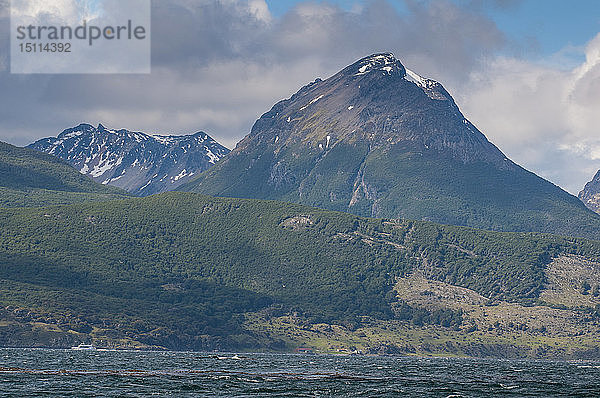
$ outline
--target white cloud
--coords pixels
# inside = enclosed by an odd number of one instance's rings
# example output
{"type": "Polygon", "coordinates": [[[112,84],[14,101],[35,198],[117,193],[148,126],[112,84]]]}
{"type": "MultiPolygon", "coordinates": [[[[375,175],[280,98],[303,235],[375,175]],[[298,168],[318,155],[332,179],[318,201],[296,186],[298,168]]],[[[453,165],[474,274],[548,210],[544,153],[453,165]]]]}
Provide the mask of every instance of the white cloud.
{"type": "Polygon", "coordinates": [[[566,68],[545,62],[532,62],[520,59],[499,57],[492,60],[479,71],[473,74],[467,84],[459,88],[458,102],[465,114],[495,143],[510,157],[525,167],[553,181],[575,195],[600,167],[600,33],[585,48],[585,61],[574,67],[566,68]]]}
{"type": "Polygon", "coordinates": [[[154,131],[188,132],[202,129],[230,146],[246,134],[256,119],[277,101],[290,96],[302,86],[318,77],[325,78],[359,58],[375,52],[393,51],[403,60],[418,60],[415,64],[428,70],[456,71],[464,77],[478,60],[480,54],[496,49],[501,43],[501,35],[485,17],[459,8],[443,0],[443,5],[433,4],[414,5],[409,14],[400,14],[387,1],[375,0],[349,12],[327,3],[304,2],[281,18],[272,18],[263,0],[162,0],[153,2],[152,25],[152,74],[147,76],[105,76],[69,75],[16,76],[0,72],[0,85],[6,89],[0,100],[0,138],[22,146],[40,137],[52,135],[74,123],[101,119],[104,124],[154,131]],[[443,44],[444,38],[455,35],[465,25],[482,33],[473,38],[458,35],[451,43],[443,44]],[[36,118],[29,117],[31,108],[36,110],[36,118]]]}
{"type": "MultiPolygon", "coordinates": [[[[600,123],[600,35],[583,48],[567,48],[547,59],[534,62],[522,58],[498,57],[496,52],[507,47],[506,38],[482,11],[483,3],[507,8],[519,0],[471,0],[460,3],[447,0],[405,1],[407,12],[401,14],[386,0],[367,1],[347,11],[326,2],[305,1],[280,18],[271,15],[264,0],[161,0],[153,2],[152,41],[153,70],[149,76],[85,76],[14,76],[0,70],[0,138],[22,146],[44,136],[56,135],[61,129],[86,121],[150,132],[183,133],[204,130],[231,148],[248,132],[254,121],[277,101],[290,96],[302,86],[318,77],[325,78],[359,58],[375,52],[392,51],[410,68],[445,85],[465,114],[507,155],[527,168],[576,193],[600,166],[600,140],[597,127],[600,123]],[[585,62],[574,62],[573,54],[586,56],[585,62]]],[[[6,17],[7,0],[0,0],[0,19],[6,17]]],[[[8,37],[7,25],[0,23],[0,39],[8,37]]],[[[75,0],[58,0],[44,4],[65,2],[65,10],[75,0]]],[[[5,51],[8,42],[0,40],[0,49],[5,51]]]]}
{"type": "Polygon", "coordinates": [[[90,20],[97,16],[98,9],[97,4],[99,0],[54,0],[50,1],[46,0],[12,0],[11,5],[11,14],[13,18],[27,18],[27,20],[36,19],[40,21],[61,21],[78,22],[84,20],[90,20]]]}
{"type": "Polygon", "coordinates": [[[248,5],[249,11],[258,19],[267,23],[271,22],[272,18],[269,8],[265,0],[249,0],[248,5]]]}

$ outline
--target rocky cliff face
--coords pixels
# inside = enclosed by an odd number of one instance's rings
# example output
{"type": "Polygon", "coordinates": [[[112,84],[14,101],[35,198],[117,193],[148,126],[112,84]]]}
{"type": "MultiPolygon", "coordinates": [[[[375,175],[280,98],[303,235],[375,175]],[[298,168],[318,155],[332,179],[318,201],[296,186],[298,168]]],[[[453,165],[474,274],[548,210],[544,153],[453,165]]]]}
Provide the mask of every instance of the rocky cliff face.
{"type": "Polygon", "coordinates": [[[180,189],[220,196],[275,199],[290,201],[367,216],[391,218],[413,218],[499,230],[546,231],[569,234],[573,228],[558,220],[567,207],[583,217],[593,217],[575,197],[513,163],[470,122],[463,115],[450,95],[440,83],[420,76],[404,67],[392,54],[384,53],[365,57],[325,80],[318,79],[302,88],[290,98],[276,104],[255,123],[251,131],[223,161],[180,189]]]}
{"type": "Polygon", "coordinates": [[[137,195],[143,196],[171,190],[188,181],[194,176],[209,168],[230,151],[201,131],[192,135],[174,136],[161,136],[129,131],[124,129],[116,130],[106,128],[101,124],[96,127],[88,124],[81,125],[65,130],[56,137],[46,138],[33,143],[28,147],[56,156],[65,160],[82,173],[88,175],[100,183],[117,186],[137,195]]]}
{"type": "Polygon", "coordinates": [[[598,171],[592,180],[586,184],[584,188],[578,195],[579,198],[588,208],[597,213],[600,213],[600,171],[598,171]]]}
{"type": "MultiPolygon", "coordinates": [[[[511,169],[515,166],[463,116],[452,98],[439,82],[419,76],[405,67],[390,53],[369,56],[351,65],[325,81],[319,79],[303,88],[289,99],[280,102],[258,120],[250,133],[238,146],[238,150],[231,155],[248,150],[259,143],[268,143],[276,153],[298,143],[322,157],[339,144],[363,141],[369,145],[370,151],[402,144],[411,144],[420,149],[444,151],[463,163],[482,161],[504,169],[511,169]]],[[[276,175],[281,173],[281,165],[274,163],[272,170],[276,175]]]]}

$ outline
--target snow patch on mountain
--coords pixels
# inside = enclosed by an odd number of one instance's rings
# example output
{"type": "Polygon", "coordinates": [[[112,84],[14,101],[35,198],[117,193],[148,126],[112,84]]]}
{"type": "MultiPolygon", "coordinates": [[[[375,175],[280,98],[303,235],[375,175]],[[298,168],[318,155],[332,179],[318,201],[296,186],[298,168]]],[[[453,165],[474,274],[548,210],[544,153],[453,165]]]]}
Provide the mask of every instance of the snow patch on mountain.
{"type": "Polygon", "coordinates": [[[445,91],[440,83],[436,81],[431,79],[425,78],[412,71],[405,67],[406,73],[405,78],[406,80],[414,83],[424,91],[431,99],[440,100],[450,100],[450,97],[445,91]]]}
{"type": "Polygon", "coordinates": [[[386,72],[387,74],[391,74],[395,70],[402,69],[398,67],[399,63],[397,59],[390,52],[385,54],[377,54],[366,58],[362,60],[361,65],[358,69],[357,73],[354,74],[354,76],[360,76],[377,70],[386,72]]]}
{"type": "Polygon", "coordinates": [[[411,81],[419,85],[425,84],[424,83],[425,79],[416,73],[407,68],[406,69],[406,74],[405,79],[409,81],[411,81]]]}

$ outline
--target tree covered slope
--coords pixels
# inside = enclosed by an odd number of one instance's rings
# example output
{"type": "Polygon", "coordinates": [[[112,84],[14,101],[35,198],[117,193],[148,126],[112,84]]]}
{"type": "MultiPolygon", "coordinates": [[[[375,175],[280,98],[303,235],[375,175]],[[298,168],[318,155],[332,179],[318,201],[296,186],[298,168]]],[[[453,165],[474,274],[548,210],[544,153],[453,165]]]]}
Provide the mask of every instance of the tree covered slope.
{"type": "Polygon", "coordinates": [[[276,347],[277,337],[266,342],[245,327],[244,316],[260,311],[281,314],[299,313],[308,323],[324,322],[358,326],[364,316],[383,321],[404,320],[417,316],[437,324],[453,318],[448,325],[460,325],[460,312],[422,312],[400,301],[394,289],[397,279],[418,273],[440,282],[473,290],[492,301],[498,300],[529,305],[538,303],[546,282],[545,269],[558,255],[578,255],[596,261],[600,258],[600,244],[578,239],[536,234],[488,232],[418,221],[396,221],[360,218],[356,216],[281,202],[216,198],[186,193],[167,193],[146,198],[35,209],[0,209],[0,304],[11,311],[25,311],[31,320],[55,324],[101,341],[128,340],[152,346],[193,349],[276,347]]]}
{"type": "Polygon", "coordinates": [[[120,189],[104,186],[79,173],[65,162],[52,156],[31,149],[15,147],[9,144],[0,142],[0,207],[40,206],[88,201],[107,200],[126,197],[126,193],[120,189]]]}

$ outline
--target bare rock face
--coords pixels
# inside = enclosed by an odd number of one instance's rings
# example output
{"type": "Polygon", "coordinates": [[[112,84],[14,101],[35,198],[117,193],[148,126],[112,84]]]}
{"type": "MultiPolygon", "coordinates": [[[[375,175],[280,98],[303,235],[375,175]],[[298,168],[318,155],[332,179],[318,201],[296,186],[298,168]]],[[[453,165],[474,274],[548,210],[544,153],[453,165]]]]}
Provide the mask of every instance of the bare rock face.
{"type": "Polygon", "coordinates": [[[98,182],[119,187],[137,195],[143,196],[173,190],[207,169],[230,151],[218,143],[205,133],[199,132],[191,135],[173,136],[150,135],[139,132],[133,132],[123,129],[115,130],[106,128],[101,124],[96,127],[88,124],[81,125],[65,130],[56,137],[45,138],[34,143],[28,147],[62,158],[82,173],[88,175],[98,182]]]}
{"type": "Polygon", "coordinates": [[[578,195],[579,198],[588,208],[597,213],[600,213],[600,171],[598,171],[592,180],[586,184],[584,188],[578,195]]]}
{"type": "Polygon", "coordinates": [[[451,96],[440,83],[420,76],[407,68],[389,52],[364,57],[325,80],[318,79],[302,88],[288,99],[280,101],[258,119],[247,136],[217,165],[178,189],[218,196],[283,200],[371,217],[420,219],[497,230],[542,231],[568,234],[579,227],[564,219],[568,208],[585,218],[592,216],[576,198],[512,162],[470,122],[463,115],[451,96]]]}
{"type": "MultiPolygon", "coordinates": [[[[361,59],[325,81],[319,79],[303,88],[289,99],[280,102],[258,120],[250,133],[238,146],[238,152],[247,151],[261,143],[268,143],[278,158],[285,157],[287,148],[298,143],[321,156],[325,155],[341,142],[350,143],[359,140],[369,144],[371,151],[404,143],[413,144],[421,149],[446,151],[454,158],[464,163],[482,161],[507,169],[516,167],[462,115],[452,98],[439,82],[421,77],[405,68],[391,53],[374,55],[361,59]]],[[[281,168],[281,163],[275,162],[273,167],[281,168]]]]}

